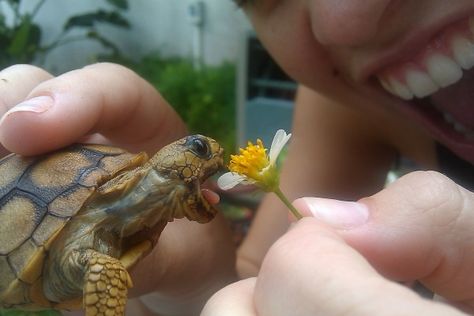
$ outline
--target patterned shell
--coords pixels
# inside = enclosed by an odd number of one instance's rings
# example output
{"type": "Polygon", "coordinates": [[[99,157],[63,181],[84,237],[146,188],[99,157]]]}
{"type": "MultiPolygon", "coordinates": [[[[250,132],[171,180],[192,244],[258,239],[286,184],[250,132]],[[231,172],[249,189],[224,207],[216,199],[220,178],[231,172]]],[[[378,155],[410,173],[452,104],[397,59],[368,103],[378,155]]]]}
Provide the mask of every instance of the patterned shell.
{"type": "Polygon", "coordinates": [[[48,155],[27,158],[12,154],[0,160],[0,307],[26,307],[34,302],[44,302],[40,291],[42,267],[50,245],[69,219],[79,212],[81,208],[97,187],[113,177],[122,170],[130,170],[144,163],[147,159],[146,154],[130,154],[119,148],[97,145],[75,145],[48,155]]]}

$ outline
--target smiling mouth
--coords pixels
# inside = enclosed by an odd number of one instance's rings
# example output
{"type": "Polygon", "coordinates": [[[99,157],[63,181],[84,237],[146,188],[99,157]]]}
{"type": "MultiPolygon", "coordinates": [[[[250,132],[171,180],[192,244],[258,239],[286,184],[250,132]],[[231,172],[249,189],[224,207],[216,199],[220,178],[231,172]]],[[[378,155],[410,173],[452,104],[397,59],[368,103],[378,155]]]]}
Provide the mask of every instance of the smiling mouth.
{"type": "Polygon", "coordinates": [[[440,118],[465,140],[472,141],[474,138],[474,17],[470,17],[447,28],[431,40],[425,48],[410,59],[406,60],[382,70],[376,76],[384,89],[393,95],[406,101],[410,101],[408,104],[416,107],[427,116],[440,118]]]}

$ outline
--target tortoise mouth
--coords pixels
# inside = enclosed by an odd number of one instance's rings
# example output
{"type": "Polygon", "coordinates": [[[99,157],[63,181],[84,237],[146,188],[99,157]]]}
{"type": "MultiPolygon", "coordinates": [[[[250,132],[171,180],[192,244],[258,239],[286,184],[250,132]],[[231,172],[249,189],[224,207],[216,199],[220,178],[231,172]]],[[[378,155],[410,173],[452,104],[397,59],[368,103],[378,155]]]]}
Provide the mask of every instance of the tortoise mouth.
{"type": "Polygon", "coordinates": [[[189,220],[195,221],[201,223],[206,223],[213,219],[217,213],[217,209],[213,205],[216,203],[212,203],[212,197],[210,202],[208,196],[214,194],[209,190],[205,188],[201,188],[204,183],[200,183],[200,181],[195,181],[193,184],[193,191],[195,195],[195,199],[193,203],[188,203],[185,207],[186,210],[185,215],[189,220]],[[203,190],[207,190],[209,192],[203,194],[203,190]]]}

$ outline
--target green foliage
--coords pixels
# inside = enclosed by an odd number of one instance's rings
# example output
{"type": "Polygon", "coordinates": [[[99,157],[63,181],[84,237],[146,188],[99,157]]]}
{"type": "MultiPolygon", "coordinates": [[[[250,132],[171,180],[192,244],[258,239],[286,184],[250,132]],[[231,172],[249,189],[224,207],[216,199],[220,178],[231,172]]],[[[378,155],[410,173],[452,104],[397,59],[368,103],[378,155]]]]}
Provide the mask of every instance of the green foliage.
{"type": "Polygon", "coordinates": [[[176,58],[170,59],[165,59],[157,55],[145,57],[139,64],[129,66],[154,85],[181,116],[192,133],[200,133],[213,137],[223,145],[227,154],[235,150],[235,66],[229,63],[225,63],[219,66],[204,66],[199,70],[195,69],[190,61],[176,58]]]}
{"type": "Polygon", "coordinates": [[[93,27],[98,23],[109,23],[118,26],[128,28],[129,24],[127,20],[120,15],[119,13],[114,11],[110,12],[100,9],[95,12],[88,13],[76,16],[70,17],[64,26],[64,30],[68,30],[75,27],[85,27],[89,28],[93,27]]]}
{"type": "Polygon", "coordinates": [[[31,63],[39,57],[43,57],[49,52],[59,46],[73,41],[84,40],[86,39],[95,41],[107,48],[111,50],[113,54],[119,54],[118,48],[95,28],[100,24],[108,24],[116,27],[129,28],[130,26],[127,20],[119,12],[128,9],[128,4],[127,0],[104,0],[112,7],[109,9],[99,9],[94,12],[88,12],[75,15],[69,18],[64,25],[62,31],[57,38],[49,43],[42,43],[42,31],[41,26],[34,20],[37,14],[47,0],[36,0],[36,6],[29,12],[22,12],[21,8],[22,0],[0,0],[0,4],[11,13],[12,22],[8,23],[4,11],[0,10],[0,58],[0,70],[10,65],[20,63],[31,63]],[[71,35],[71,30],[82,30],[81,35],[76,36],[71,35]]]}
{"type": "Polygon", "coordinates": [[[108,3],[114,6],[119,9],[125,10],[128,9],[128,0],[106,0],[108,3]]]}

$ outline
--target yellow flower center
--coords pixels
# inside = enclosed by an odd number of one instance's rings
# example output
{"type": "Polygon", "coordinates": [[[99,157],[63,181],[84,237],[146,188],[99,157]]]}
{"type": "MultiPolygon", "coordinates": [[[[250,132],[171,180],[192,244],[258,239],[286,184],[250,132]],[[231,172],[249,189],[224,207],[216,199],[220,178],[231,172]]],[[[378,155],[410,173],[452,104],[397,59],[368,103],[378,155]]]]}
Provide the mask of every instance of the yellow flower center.
{"type": "Polygon", "coordinates": [[[257,143],[255,146],[252,142],[248,142],[247,148],[239,150],[240,154],[238,155],[231,155],[231,160],[229,166],[229,171],[236,173],[254,181],[258,185],[266,191],[273,191],[278,188],[279,182],[279,175],[276,166],[270,164],[270,160],[266,153],[266,149],[260,139],[257,139],[257,143]]]}
{"type": "Polygon", "coordinates": [[[243,175],[256,181],[261,181],[261,173],[264,168],[268,166],[270,162],[266,153],[266,148],[264,148],[263,142],[259,139],[257,139],[257,144],[255,145],[250,141],[245,149],[239,149],[240,155],[231,155],[231,160],[229,166],[229,170],[233,172],[238,174],[243,175]]]}

